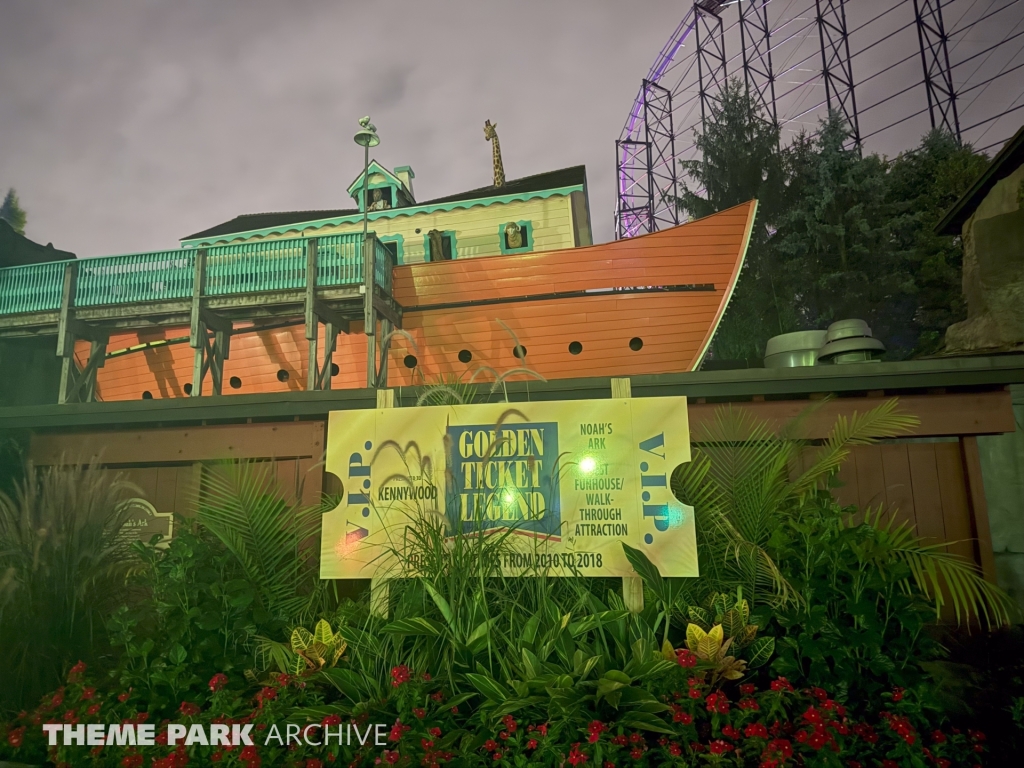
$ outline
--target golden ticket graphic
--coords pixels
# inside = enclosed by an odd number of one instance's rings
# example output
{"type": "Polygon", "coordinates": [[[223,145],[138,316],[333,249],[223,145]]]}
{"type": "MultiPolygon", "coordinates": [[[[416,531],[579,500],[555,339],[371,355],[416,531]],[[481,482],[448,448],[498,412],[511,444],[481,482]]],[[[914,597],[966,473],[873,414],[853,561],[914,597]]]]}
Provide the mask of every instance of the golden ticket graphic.
{"type": "Polygon", "coordinates": [[[500,568],[509,576],[542,572],[557,576],[633,576],[620,542],[642,550],[667,577],[698,576],[693,510],[673,497],[669,480],[675,467],[690,460],[686,397],[651,398],[444,406],[337,412],[330,413],[326,468],[343,483],[343,503],[323,517],[321,578],[385,578],[398,575],[395,556],[418,519],[443,521],[446,534],[508,534],[500,568]]]}

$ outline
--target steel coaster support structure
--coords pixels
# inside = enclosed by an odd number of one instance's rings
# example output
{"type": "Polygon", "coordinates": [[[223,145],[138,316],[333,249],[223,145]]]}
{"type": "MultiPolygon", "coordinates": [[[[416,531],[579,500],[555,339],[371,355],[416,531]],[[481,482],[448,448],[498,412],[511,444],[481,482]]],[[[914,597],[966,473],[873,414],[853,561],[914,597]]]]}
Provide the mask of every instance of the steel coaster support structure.
{"type": "Polygon", "coordinates": [[[775,80],[771,52],[771,28],[768,21],[768,4],[771,0],[741,0],[738,4],[743,73],[745,86],[749,95],[772,123],[778,123],[775,88],[775,80]]]}
{"type": "Polygon", "coordinates": [[[627,238],[654,231],[653,193],[650,170],[651,166],[651,154],[649,142],[631,139],[621,139],[616,141],[616,155],[618,190],[616,232],[616,239],[627,238]]]}
{"type": "Polygon", "coordinates": [[[698,88],[701,110],[702,129],[706,130],[708,121],[721,99],[720,95],[727,82],[727,63],[725,47],[723,20],[718,12],[724,4],[718,0],[699,0],[694,5],[694,14],[696,38],[696,51],[698,74],[698,88]]]}
{"type": "Polygon", "coordinates": [[[855,96],[855,81],[853,76],[849,42],[849,36],[845,10],[845,0],[815,0],[822,59],[822,75],[826,90],[826,102],[830,110],[838,111],[846,121],[851,131],[851,140],[855,146],[861,146],[861,134],[855,96]]]}
{"type": "Polygon", "coordinates": [[[675,140],[671,91],[646,79],[643,81],[645,137],[649,160],[649,177],[651,189],[651,231],[679,224],[678,195],[678,168],[675,155],[675,140]]]}
{"type": "Polygon", "coordinates": [[[957,94],[953,81],[948,52],[948,39],[943,18],[941,0],[914,0],[915,19],[918,33],[930,118],[932,128],[939,128],[947,131],[960,142],[961,135],[957,105],[957,94]]]}

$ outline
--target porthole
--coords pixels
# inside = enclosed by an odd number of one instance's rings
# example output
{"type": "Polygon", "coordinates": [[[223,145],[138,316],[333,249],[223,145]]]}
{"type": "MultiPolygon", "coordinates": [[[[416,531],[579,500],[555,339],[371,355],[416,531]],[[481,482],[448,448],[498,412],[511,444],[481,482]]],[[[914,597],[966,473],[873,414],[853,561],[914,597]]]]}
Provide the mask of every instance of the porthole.
{"type": "Polygon", "coordinates": [[[403,361],[405,366],[410,369],[417,367],[418,362],[417,358],[413,355],[410,354],[405,356],[403,361]]]}
{"type": "Polygon", "coordinates": [[[284,369],[279,369],[276,375],[278,381],[283,383],[288,381],[290,377],[289,372],[284,369]]]}
{"type": "Polygon", "coordinates": [[[333,377],[338,375],[340,370],[337,364],[332,362],[331,367],[331,376],[333,377]]]}
{"type": "Polygon", "coordinates": [[[514,347],[513,351],[513,355],[517,358],[521,360],[526,358],[527,352],[527,348],[523,345],[519,344],[514,347]]]}
{"type": "Polygon", "coordinates": [[[142,392],[142,399],[147,400],[152,400],[153,396],[151,392],[147,390],[142,392]]]}
{"type": "Polygon", "coordinates": [[[581,343],[577,341],[574,341],[569,344],[568,349],[569,353],[573,355],[577,355],[581,353],[583,349],[583,347],[581,343]]]}
{"type": "Polygon", "coordinates": [[[183,389],[185,394],[189,396],[192,394],[193,388],[192,384],[190,383],[185,383],[183,389]]]}
{"type": "Polygon", "coordinates": [[[473,356],[471,352],[466,349],[462,349],[458,354],[458,358],[461,363],[467,364],[471,361],[473,356]]]}
{"type": "Polygon", "coordinates": [[[240,389],[242,385],[242,382],[240,378],[236,376],[232,376],[229,380],[229,386],[233,389],[240,389]]]}
{"type": "Polygon", "coordinates": [[[638,337],[633,337],[629,342],[629,346],[632,351],[640,351],[643,346],[643,340],[638,337]]]}

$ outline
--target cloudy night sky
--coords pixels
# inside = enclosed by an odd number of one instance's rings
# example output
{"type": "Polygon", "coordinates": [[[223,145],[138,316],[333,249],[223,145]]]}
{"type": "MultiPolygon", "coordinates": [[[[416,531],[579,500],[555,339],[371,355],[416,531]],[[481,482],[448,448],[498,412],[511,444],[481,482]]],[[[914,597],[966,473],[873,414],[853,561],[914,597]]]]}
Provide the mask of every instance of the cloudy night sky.
{"type": "MultiPolygon", "coordinates": [[[[497,122],[507,177],[513,178],[585,163],[597,241],[611,240],[615,183],[614,146],[641,80],[688,5],[665,1],[547,0],[414,2],[318,0],[0,0],[0,191],[15,187],[28,214],[27,236],[87,256],[175,248],[180,238],[243,213],[348,207],[345,189],[362,168],[362,152],[352,141],[359,116],[371,114],[383,142],[372,153],[385,166],[412,165],[418,199],[430,199],[491,183],[491,152],[481,129],[486,118],[497,122]]],[[[855,0],[858,12],[887,7],[881,0],[855,0]]],[[[1008,24],[1024,18],[1018,7],[1008,24]]]]}

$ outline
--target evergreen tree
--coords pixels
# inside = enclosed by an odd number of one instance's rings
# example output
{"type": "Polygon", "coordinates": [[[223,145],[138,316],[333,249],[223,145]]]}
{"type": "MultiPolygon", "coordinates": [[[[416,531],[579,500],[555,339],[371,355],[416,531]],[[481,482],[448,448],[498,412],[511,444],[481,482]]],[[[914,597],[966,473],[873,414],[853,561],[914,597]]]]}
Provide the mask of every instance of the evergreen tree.
{"type": "Polygon", "coordinates": [[[960,145],[950,133],[935,130],[926,135],[917,149],[900,155],[892,161],[888,179],[888,194],[892,211],[891,228],[894,245],[907,268],[914,277],[916,292],[915,311],[912,319],[913,343],[908,351],[919,354],[930,354],[937,351],[946,327],[966,318],[966,308],[962,292],[962,246],[958,238],[935,234],[934,227],[984,170],[988,161],[984,156],[974,153],[970,146],[960,145]]]}
{"type": "Polygon", "coordinates": [[[913,317],[915,288],[912,274],[894,252],[890,236],[890,208],[887,196],[887,162],[876,155],[862,156],[857,150],[844,147],[850,135],[847,127],[837,114],[829,115],[814,138],[801,137],[786,152],[790,179],[786,196],[787,211],[781,216],[773,244],[780,268],[778,278],[797,311],[800,328],[823,329],[833,321],[846,318],[864,318],[888,346],[905,347],[906,326],[913,317]]]}
{"type": "Polygon", "coordinates": [[[724,87],[719,103],[713,107],[705,131],[695,133],[695,143],[701,159],[681,162],[682,170],[691,183],[684,182],[677,202],[680,209],[692,218],[700,218],[756,198],[759,202],[757,218],[748,249],[745,265],[726,313],[716,334],[711,355],[718,360],[759,359],[763,356],[765,341],[793,323],[785,301],[779,302],[773,279],[774,268],[768,242],[781,214],[785,179],[783,162],[779,149],[779,128],[765,117],[750,97],[742,83],[734,79],[724,87]]]}
{"type": "Polygon", "coordinates": [[[0,219],[6,220],[17,233],[24,235],[26,220],[26,215],[24,211],[20,206],[19,200],[15,190],[11,187],[0,206],[0,219]]]}

